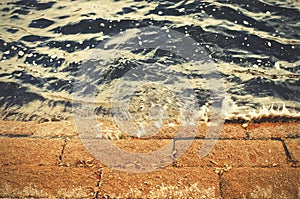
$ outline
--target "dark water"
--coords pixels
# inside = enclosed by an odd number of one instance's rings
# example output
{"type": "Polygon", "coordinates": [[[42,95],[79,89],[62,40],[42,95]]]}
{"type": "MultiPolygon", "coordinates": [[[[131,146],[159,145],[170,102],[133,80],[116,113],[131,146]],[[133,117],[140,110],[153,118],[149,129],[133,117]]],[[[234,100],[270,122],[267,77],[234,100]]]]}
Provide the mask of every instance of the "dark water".
{"type": "MultiPolygon", "coordinates": [[[[1,23],[0,28],[0,99],[1,119],[27,121],[31,120],[46,121],[52,120],[56,121],[71,118],[73,85],[78,77],[82,79],[86,78],[78,74],[95,48],[118,33],[151,26],[161,27],[182,33],[199,43],[216,63],[227,94],[226,116],[228,120],[276,117],[295,118],[300,118],[300,28],[299,24],[300,8],[298,1],[247,1],[228,0],[216,1],[189,1],[185,0],[167,1],[144,1],[140,0],[122,1],[88,1],[84,0],[70,1],[49,1],[22,0],[0,2],[1,23]]],[[[157,49],[136,50],[100,68],[93,63],[88,69],[104,78],[96,80],[100,76],[88,77],[92,81],[98,81],[97,102],[95,113],[104,115],[110,113],[110,106],[106,103],[113,84],[126,72],[140,64],[151,63],[160,63],[163,59],[165,65],[192,82],[192,89],[197,97],[201,110],[207,110],[203,107],[209,106],[209,89],[201,86],[200,81],[201,77],[185,68],[190,62],[157,49]]],[[[156,70],[154,76],[159,76],[163,72],[156,70]]],[[[82,94],[90,94],[84,92],[87,88],[82,88],[82,94]]],[[[80,104],[75,102],[76,106],[80,104]]]]}

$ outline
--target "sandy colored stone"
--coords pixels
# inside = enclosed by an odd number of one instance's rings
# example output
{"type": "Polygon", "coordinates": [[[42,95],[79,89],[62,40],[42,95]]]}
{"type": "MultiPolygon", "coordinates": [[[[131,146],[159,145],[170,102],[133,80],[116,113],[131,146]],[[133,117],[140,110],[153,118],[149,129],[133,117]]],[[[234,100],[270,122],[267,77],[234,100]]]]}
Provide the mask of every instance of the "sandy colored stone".
{"type": "Polygon", "coordinates": [[[41,137],[57,137],[70,136],[74,136],[78,135],[78,134],[77,130],[73,121],[62,121],[58,122],[49,122],[41,123],[37,125],[33,134],[34,136],[41,137]]]}
{"type": "Polygon", "coordinates": [[[95,159],[95,158],[88,150],[83,144],[80,139],[69,139],[71,140],[67,140],[62,157],[62,163],[68,166],[77,167],[87,167],[100,164],[100,162],[95,159]]]}
{"type": "Polygon", "coordinates": [[[290,168],[283,168],[285,169],[277,168],[242,168],[238,169],[233,169],[228,172],[224,173],[221,179],[222,195],[224,199],[241,198],[262,198],[271,199],[294,198],[299,198],[300,194],[300,169],[290,168]]]}
{"type": "Polygon", "coordinates": [[[300,165],[300,140],[299,138],[297,139],[289,139],[285,140],[285,143],[291,156],[292,160],[293,162],[294,160],[295,165],[299,167],[300,165]]]}
{"type": "Polygon", "coordinates": [[[51,137],[70,136],[74,136],[78,135],[78,134],[77,130],[73,121],[69,121],[49,122],[39,123],[35,122],[31,122],[9,121],[0,121],[0,135],[13,136],[25,136],[46,137],[51,137]]]}
{"type": "MultiPolygon", "coordinates": [[[[179,123],[171,123],[166,125],[161,129],[155,133],[154,132],[152,136],[147,136],[144,138],[149,139],[162,139],[193,138],[204,138],[208,137],[208,131],[209,127],[205,124],[204,123],[200,123],[196,126],[186,126],[182,127],[179,123]]],[[[239,124],[225,124],[220,127],[220,131],[219,132],[215,132],[210,136],[213,138],[231,138],[240,139],[245,137],[245,129],[239,124]]]]}
{"type": "Polygon", "coordinates": [[[113,120],[111,123],[104,123],[102,120],[102,124],[105,126],[104,131],[109,128],[106,127],[107,124],[112,126],[111,129],[120,133],[120,137],[123,138],[140,138],[138,137],[145,139],[171,139],[175,137],[178,132],[179,124],[173,121],[174,122],[165,122],[159,126],[155,126],[154,123],[150,122],[141,123],[139,127],[136,123],[131,121],[127,122],[121,121],[123,122],[117,122],[113,120]]]}
{"type": "Polygon", "coordinates": [[[9,121],[0,121],[0,135],[19,136],[28,136],[32,135],[35,131],[36,127],[38,123],[36,122],[27,122],[9,121]]]}
{"type": "Polygon", "coordinates": [[[179,123],[172,122],[170,123],[165,124],[163,128],[159,129],[160,130],[156,132],[151,136],[148,137],[151,139],[174,139],[178,134],[180,127],[178,124],[179,123]]]}
{"type": "Polygon", "coordinates": [[[50,139],[28,138],[14,138],[0,137],[0,165],[18,165],[22,164],[43,165],[56,165],[58,161],[61,154],[62,148],[63,148],[64,140],[60,139],[50,139]]]}
{"type": "Polygon", "coordinates": [[[199,124],[196,130],[194,129],[183,131],[182,138],[198,138],[202,139],[207,138],[214,138],[219,139],[217,138],[232,139],[240,139],[245,138],[246,134],[245,133],[245,129],[239,124],[223,124],[217,127],[210,127],[205,124],[201,123],[202,124],[199,124]],[[193,132],[191,134],[191,131],[195,131],[193,132]],[[190,135],[195,135],[196,136],[192,136],[190,135]]]}
{"type": "Polygon", "coordinates": [[[137,198],[189,198],[187,197],[196,198],[219,198],[220,194],[219,189],[218,175],[214,173],[212,169],[194,168],[171,168],[169,167],[164,169],[155,171],[154,172],[134,174],[135,173],[128,173],[121,171],[104,168],[100,188],[99,197],[104,197],[137,198]]]}
{"type": "Polygon", "coordinates": [[[173,147],[173,140],[171,139],[148,139],[144,140],[140,139],[126,139],[128,140],[123,140],[113,141],[112,143],[117,147],[123,150],[125,150],[129,152],[138,153],[147,153],[154,152],[158,150],[167,145],[172,145],[173,147]]]}
{"type": "Polygon", "coordinates": [[[109,167],[118,168],[125,168],[129,170],[139,170],[137,171],[151,170],[172,165],[174,158],[172,157],[173,149],[173,139],[158,139],[148,140],[134,139],[129,139],[113,140],[91,139],[80,139],[87,147],[90,153],[98,160],[105,165],[109,167]]]}
{"type": "Polygon", "coordinates": [[[8,166],[0,167],[0,197],[9,198],[22,198],[26,197],[39,198],[90,198],[93,194],[93,189],[96,185],[96,180],[95,176],[91,170],[86,168],[72,168],[52,166],[39,166],[23,165],[21,166],[8,166]]]}
{"type": "Polygon", "coordinates": [[[238,139],[240,139],[245,138],[246,134],[246,130],[243,128],[241,124],[225,124],[224,123],[223,130],[221,138],[238,139]]]}
{"type": "MultiPolygon", "coordinates": [[[[266,123],[249,125],[246,130],[239,124],[225,124],[221,137],[206,157],[198,158],[199,150],[203,143],[204,139],[190,140],[171,139],[177,127],[171,126],[159,135],[145,139],[132,138],[119,131],[113,120],[104,120],[99,122],[104,134],[114,140],[92,139],[79,139],[73,121],[49,122],[40,124],[28,122],[0,122],[0,198],[25,198],[91,198],[98,192],[98,197],[145,198],[153,197],[160,198],[187,198],[187,196],[194,198],[217,198],[221,197],[228,198],[300,198],[299,167],[294,168],[288,163],[289,159],[285,152],[282,141],[269,138],[282,138],[293,160],[299,160],[299,123],[266,123]],[[108,164],[104,167],[100,187],[96,186],[99,179],[96,175],[96,171],[101,167],[105,158],[111,160],[112,165],[108,164]],[[151,169],[155,171],[139,174],[135,174],[129,171],[146,171],[151,169]],[[128,172],[116,170],[107,167],[114,167],[128,172]],[[81,141],[91,145],[86,147],[81,141]],[[101,154],[96,158],[95,153],[101,154]],[[140,157],[147,154],[151,156],[140,157]],[[182,154],[176,161],[174,159],[182,154]]],[[[197,138],[207,138],[207,128],[204,124],[196,128],[197,138]]],[[[95,135],[93,131],[90,135],[95,135]]]]}
{"type": "MultiPolygon", "coordinates": [[[[110,140],[105,141],[101,140],[95,140],[91,146],[84,145],[85,139],[71,139],[67,141],[62,158],[62,160],[66,165],[78,167],[79,166],[87,166],[86,164],[93,165],[101,165],[101,157],[104,155],[109,159],[118,161],[125,153],[128,153],[130,157],[126,160],[125,158],[124,163],[129,165],[131,159],[136,157],[136,154],[144,154],[154,152],[166,146],[166,150],[163,150],[162,153],[158,152],[158,153],[163,155],[169,162],[162,165],[167,165],[172,164],[173,160],[171,156],[172,152],[173,145],[173,141],[168,139],[162,140],[144,140],[132,139],[110,140]],[[116,149],[109,149],[100,147],[102,142],[109,143],[116,149]],[[92,146],[96,146],[93,148],[92,146]]],[[[104,164],[108,162],[103,161],[104,165],[111,166],[110,164],[104,164]]],[[[154,158],[156,159],[160,158],[155,156],[154,158]]],[[[140,158],[139,161],[143,161],[140,158]]],[[[162,164],[157,164],[158,166],[162,164]]]]}
{"type": "Polygon", "coordinates": [[[287,164],[286,158],[283,146],[280,141],[267,140],[269,141],[261,140],[218,140],[209,152],[208,155],[202,158],[199,157],[199,152],[204,142],[203,140],[194,140],[191,146],[186,152],[182,154],[182,148],[189,143],[183,140],[179,140],[175,142],[176,151],[178,151],[178,155],[182,155],[177,160],[177,165],[181,167],[204,167],[209,166],[218,167],[222,167],[225,165],[230,165],[234,167],[254,167],[277,166],[286,166],[287,164]]]}
{"type": "MultiPolygon", "coordinates": [[[[161,128],[146,128],[146,132],[142,132],[145,134],[141,134],[141,139],[163,139],[186,138],[206,138],[208,135],[208,131],[209,127],[204,123],[200,123],[196,126],[183,126],[185,127],[180,126],[180,123],[172,122],[164,124],[161,128]]],[[[114,140],[119,139],[123,139],[138,138],[137,133],[138,135],[138,128],[133,126],[133,124],[129,122],[128,124],[123,124],[123,126],[119,125],[113,120],[100,120],[98,124],[95,128],[99,128],[100,127],[104,137],[107,137],[114,140]]],[[[220,132],[215,132],[210,136],[213,138],[228,138],[233,139],[231,138],[240,139],[245,138],[245,129],[239,124],[225,124],[220,127],[220,132]]],[[[92,125],[86,125],[87,128],[85,129],[81,127],[83,131],[93,130],[92,125]]],[[[95,133],[93,132],[90,134],[95,135],[95,133]]],[[[87,124],[87,122],[84,123],[87,124]]]]}
{"type": "MultiPolygon", "coordinates": [[[[72,137],[77,136],[81,133],[85,131],[94,131],[90,133],[96,136],[96,131],[100,131],[102,135],[110,139],[116,140],[119,139],[126,139],[132,137],[137,137],[137,132],[128,123],[128,128],[123,127],[119,125],[111,118],[109,119],[100,119],[96,123],[92,125],[88,123],[89,121],[84,122],[85,126],[84,128],[81,126],[76,126],[73,120],[66,121],[48,122],[41,123],[33,122],[5,121],[0,121],[0,135],[24,136],[47,137],[72,137]]],[[[177,136],[187,138],[185,137],[190,137],[203,138],[207,137],[208,128],[206,124],[200,124],[196,127],[191,128],[187,127],[182,130],[180,128],[180,123],[169,123],[164,125],[161,129],[153,130],[151,134],[145,136],[142,138],[149,139],[172,139],[177,136]]],[[[222,133],[218,133],[213,135],[214,138],[222,137],[223,138],[244,138],[245,136],[244,130],[240,124],[225,124],[222,129],[222,133]]],[[[76,125],[82,125],[80,123],[76,125]]]]}
{"type": "Polygon", "coordinates": [[[300,137],[300,122],[295,122],[277,123],[273,123],[265,122],[267,123],[256,124],[252,124],[247,127],[247,132],[249,135],[251,139],[274,138],[287,138],[300,137]]]}
{"type": "Polygon", "coordinates": [[[122,131],[122,128],[118,126],[116,122],[115,123],[114,118],[97,118],[95,119],[82,119],[74,121],[75,125],[76,123],[76,128],[77,132],[80,137],[101,137],[106,138],[111,140],[115,140],[122,139],[130,137],[130,135],[126,134],[126,132],[122,131]]]}

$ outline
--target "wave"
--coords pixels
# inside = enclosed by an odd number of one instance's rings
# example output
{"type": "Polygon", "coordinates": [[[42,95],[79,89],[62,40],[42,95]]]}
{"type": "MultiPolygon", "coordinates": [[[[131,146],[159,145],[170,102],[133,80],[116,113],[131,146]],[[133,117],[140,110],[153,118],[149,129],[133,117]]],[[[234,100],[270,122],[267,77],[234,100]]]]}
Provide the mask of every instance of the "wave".
{"type": "MultiPolygon", "coordinates": [[[[96,84],[96,94],[95,114],[105,117],[111,115],[110,96],[116,83],[129,71],[134,70],[137,66],[154,63],[166,65],[169,70],[161,71],[155,68],[146,75],[150,77],[179,76],[183,78],[175,80],[170,78],[166,81],[188,80],[200,108],[201,121],[209,121],[210,99],[210,92],[200,71],[189,68],[190,62],[168,52],[158,49],[131,50],[111,62],[104,67],[87,59],[116,34],[149,26],[155,26],[181,33],[199,43],[215,63],[230,105],[226,105],[226,122],[299,121],[300,101],[300,70],[299,5],[296,1],[274,1],[270,0],[240,1],[233,0],[227,1],[151,1],[114,1],[104,0],[99,3],[80,0],[75,2],[59,1],[7,1],[0,4],[2,15],[2,22],[0,26],[0,107],[1,113],[0,118],[4,120],[37,121],[54,121],[72,118],[72,107],[79,106],[79,102],[71,101],[76,77],[82,81],[87,79],[79,74],[88,60],[91,73],[88,82],[96,84]]],[[[84,86],[83,91],[91,89],[84,86]]],[[[129,43],[130,38],[122,41],[129,43]]]]}

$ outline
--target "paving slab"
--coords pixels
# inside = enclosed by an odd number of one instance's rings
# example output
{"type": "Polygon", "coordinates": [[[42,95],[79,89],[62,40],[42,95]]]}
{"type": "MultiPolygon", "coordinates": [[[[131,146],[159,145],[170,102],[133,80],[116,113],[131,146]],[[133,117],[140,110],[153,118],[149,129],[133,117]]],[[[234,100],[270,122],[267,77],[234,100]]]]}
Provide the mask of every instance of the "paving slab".
{"type": "Polygon", "coordinates": [[[184,131],[181,137],[184,138],[198,138],[202,139],[207,138],[211,138],[220,139],[218,138],[225,139],[244,139],[246,136],[246,132],[242,125],[238,124],[222,124],[221,126],[215,127],[211,127],[206,124],[202,123],[200,123],[197,128],[196,132],[192,133],[189,131],[196,131],[194,130],[196,129],[192,128],[191,129],[187,128],[189,130],[184,131]],[[193,137],[189,135],[196,135],[193,137]]]}
{"type": "Polygon", "coordinates": [[[249,135],[250,139],[261,139],[280,138],[287,138],[300,137],[300,122],[295,122],[275,123],[265,122],[267,123],[255,124],[250,124],[247,128],[247,132],[249,135]]]}
{"type": "Polygon", "coordinates": [[[175,141],[175,147],[178,152],[178,155],[182,155],[177,159],[177,166],[182,167],[221,167],[225,165],[229,165],[235,167],[260,167],[287,166],[287,161],[283,145],[280,141],[268,140],[218,140],[212,148],[208,155],[202,158],[199,157],[199,152],[205,140],[194,140],[190,148],[184,153],[180,152],[182,147],[187,144],[187,141],[181,140],[175,141]]]}
{"type": "Polygon", "coordinates": [[[77,130],[73,121],[61,121],[57,122],[46,122],[36,125],[33,135],[37,137],[56,137],[77,136],[78,134],[77,130]]]}
{"type": "Polygon", "coordinates": [[[3,135],[13,137],[24,137],[28,136],[43,137],[55,137],[70,136],[74,136],[78,135],[75,125],[73,121],[69,121],[49,122],[40,123],[36,122],[30,122],[10,121],[0,121],[0,135],[3,135]]]}
{"type": "MultiPolygon", "coordinates": [[[[206,138],[208,135],[208,129],[211,128],[206,125],[208,124],[200,123],[197,127],[193,126],[185,126],[183,129],[180,123],[173,122],[164,124],[161,128],[156,128],[153,126],[147,128],[147,132],[142,132],[145,134],[141,134],[141,138],[146,139],[172,139],[180,137],[181,138],[206,138]]],[[[99,133],[100,127],[102,135],[113,140],[133,138],[137,138],[138,128],[133,126],[133,124],[131,123],[119,125],[113,120],[100,120],[96,123],[88,124],[88,121],[83,123],[87,125],[84,127],[80,127],[81,131],[89,131],[98,129],[99,133]]],[[[220,131],[222,132],[217,132],[211,135],[211,138],[238,139],[242,139],[246,137],[246,133],[244,128],[239,124],[226,124],[221,126],[220,131]]],[[[96,135],[95,132],[91,132],[91,135],[96,135]]]]}
{"type": "Polygon", "coordinates": [[[126,134],[128,132],[122,132],[118,125],[116,123],[113,118],[107,118],[99,119],[101,118],[93,120],[89,119],[85,119],[77,120],[76,125],[74,124],[76,126],[76,130],[80,137],[103,137],[111,140],[115,140],[122,139],[130,137],[130,135],[126,134]]]}
{"type": "Polygon", "coordinates": [[[126,198],[209,198],[211,199],[220,197],[218,176],[214,173],[212,169],[194,168],[179,168],[169,167],[167,168],[147,173],[134,174],[106,168],[104,168],[99,193],[99,197],[126,198]]]}
{"type": "MultiPolygon", "coordinates": [[[[47,137],[77,137],[80,129],[89,131],[94,130],[101,130],[102,134],[112,140],[125,139],[133,137],[137,137],[136,133],[132,132],[134,130],[130,129],[124,128],[117,124],[114,120],[110,119],[102,119],[98,121],[94,127],[87,123],[85,128],[81,127],[78,129],[75,124],[73,120],[66,121],[50,122],[39,123],[35,122],[4,121],[0,121],[0,135],[15,136],[24,136],[47,137]]],[[[176,137],[178,133],[180,128],[180,124],[176,123],[171,123],[163,126],[162,128],[155,131],[153,129],[153,133],[148,136],[144,136],[144,138],[151,139],[172,139],[176,137]]],[[[215,138],[222,137],[220,138],[241,139],[245,137],[245,131],[243,127],[239,124],[225,124],[223,127],[222,132],[212,136],[215,138]]],[[[203,138],[207,137],[208,126],[206,124],[200,123],[197,128],[187,129],[182,135],[182,137],[190,137],[192,130],[194,133],[196,138],[203,138]]],[[[96,135],[94,131],[92,135],[96,135]]]]}
{"type": "Polygon", "coordinates": [[[0,124],[0,135],[13,136],[28,136],[32,135],[35,131],[36,127],[38,123],[36,122],[27,122],[9,121],[2,121],[1,119],[0,124]]]}
{"type": "Polygon", "coordinates": [[[101,165],[101,163],[95,159],[95,158],[88,150],[83,144],[80,139],[68,139],[65,146],[62,157],[62,163],[67,166],[76,167],[91,167],[97,165],[101,165]]]}
{"type": "Polygon", "coordinates": [[[222,135],[221,138],[237,139],[241,139],[246,137],[246,132],[245,128],[243,128],[241,124],[224,124],[223,129],[222,135]]]}
{"type": "Polygon", "coordinates": [[[156,151],[163,147],[168,145],[172,145],[173,147],[173,140],[171,139],[144,139],[146,140],[140,139],[129,139],[125,140],[121,140],[113,141],[112,142],[114,145],[122,150],[125,150],[129,152],[138,153],[147,153],[156,151]]]}
{"type": "Polygon", "coordinates": [[[58,163],[59,157],[61,154],[64,143],[64,140],[60,139],[50,139],[28,138],[14,138],[0,137],[0,165],[18,165],[22,164],[43,165],[55,165],[58,163]]]}
{"type": "Polygon", "coordinates": [[[277,168],[241,168],[239,169],[233,169],[223,174],[221,179],[222,195],[224,199],[241,198],[261,198],[272,199],[295,198],[300,198],[300,168],[283,168],[285,169],[277,168]]]}
{"type": "MultiPolygon", "coordinates": [[[[90,147],[83,144],[86,139],[73,139],[67,140],[64,150],[62,158],[63,163],[68,166],[76,166],[97,165],[105,166],[105,162],[107,166],[116,165],[118,160],[120,160],[126,154],[124,160],[123,165],[129,166],[133,166],[137,164],[141,161],[149,162],[148,167],[150,163],[153,167],[154,162],[151,162],[151,157],[157,159],[161,156],[151,156],[150,160],[140,159],[135,157],[140,154],[154,153],[161,149],[163,151],[157,152],[169,161],[163,164],[157,164],[157,168],[160,165],[169,165],[173,163],[173,160],[171,156],[173,147],[173,141],[170,139],[164,139],[142,140],[130,138],[131,139],[111,140],[94,140],[90,147]],[[101,162],[101,154],[105,155],[109,159],[111,159],[110,164],[105,161],[101,162]],[[104,148],[102,143],[110,143],[112,147],[104,148]],[[91,146],[95,146],[94,148],[91,146]],[[134,160],[138,160],[137,162],[134,160]],[[128,157],[128,159],[125,158],[128,157]]],[[[122,165],[118,165],[119,168],[122,165]]]]}
{"type": "Polygon", "coordinates": [[[80,139],[87,146],[90,153],[103,164],[109,167],[124,169],[134,171],[132,170],[137,170],[138,173],[141,170],[156,170],[154,169],[172,165],[174,158],[172,157],[173,147],[173,139],[153,139],[151,140],[147,139],[143,140],[130,138],[130,139],[113,140],[91,139],[80,139]]]}
{"type": "MultiPolygon", "coordinates": [[[[299,135],[300,123],[273,123],[251,124],[245,129],[239,124],[225,124],[221,135],[214,134],[210,143],[202,138],[207,138],[207,126],[202,124],[196,129],[190,129],[196,132],[196,139],[173,139],[179,126],[170,125],[154,136],[141,139],[133,138],[122,133],[112,119],[98,121],[103,128],[103,135],[113,140],[107,140],[99,138],[87,139],[89,138],[79,139],[77,130],[73,121],[48,122],[44,123],[26,122],[16,122],[0,121],[0,198],[26,197],[33,198],[93,198],[96,194],[100,197],[141,198],[185,198],[189,197],[196,198],[265,198],[300,198],[299,171],[299,135]],[[207,156],[199,158],[199,151],[205,142],[207,147],[212,147],[207,156]],[[99,168],[103,168],[102,179],[97,174],[99,168]],[[131,171],[145,172],[147,169],[153,172],[135,174],[131,171]],[[290,165],[290,158],[297,164],[290,165]],[[105,164],[104,160],[109,160],[111,164],[105,164]],[[283,143],[284,143],[288,152],[286,153],[283,143]],[[91,145],[86,147],[83,142],[91,145]],[[97,152],[100,156],[94,156],[97,152]]],[[[93,131],[91,135],[96,135],[93,131]]]]}
{"type": "Polygon", "coordinates": [[[8,166],[0,167],[0,198],[22,198],[26,197],[35,198],[91,198],[94,193],[94,188],[96,185],[96,180],[95,176],[91,170],[86,168],[70,168],[66,167],[50,166],[15,165],[13,166],[8,166]]]}

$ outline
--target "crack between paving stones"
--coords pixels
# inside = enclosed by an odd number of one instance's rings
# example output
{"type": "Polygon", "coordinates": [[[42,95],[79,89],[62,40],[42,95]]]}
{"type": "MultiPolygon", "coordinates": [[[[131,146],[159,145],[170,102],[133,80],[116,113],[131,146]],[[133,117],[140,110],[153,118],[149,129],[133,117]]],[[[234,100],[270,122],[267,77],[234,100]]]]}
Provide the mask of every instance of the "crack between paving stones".
{"type": "Polygon", "coordinates": [[[220,197],[220,198],[224,198],[223,188],[222,175],[223,174],[218,174],[219,185],[220,197]]]}
{"type": "Polygon", "coordinates": [[[61,166],[65,165],[64,160],[63,162],[63,157],[64,153],[67,143],[67,138],[65,138],[64,141],[63,148],[62,146],[61,154],[59,156],[59,161],[58,165],[61,166]]]}
{"type": "MultiPolygon", "coordinates": [[[[176,138],[175,141],[187,141],[194,140],[198,141],[197,140],[201,141],[212,140],[219,141],[217,140],[224,141],[250,141],[261,140],[265,141],[272,140],[276,140],[280,141],[283,139],[280,137],[270,137],[254,138],[249,138],[246,137],[242,138],[210,138],[212,139],[204,138],[176,138]]],[[[285,137],[288,139],[298,139],[298,137],[285,137]]]]}
{"type": "Polygon", "coordinates": [[[32,135],[24,134],[2,134],[4,135],[0,135],[0,137],[15,138],[30,138],[31,136],[32,135]]]}
{"type": "MultiPolygon", "coordinates": [[[[286,166],[279,166],[265,165],[267,166],[261,165],[263,166],[233,166],[232,169],[266,169],[264,168],[270,169],[287,168],[286,166]]],[[[175,168],[195,168],[214,169],[214,170],[219,167],[211,166],[178,166],[175,168]]]]}
{"type": "Polygon", "coordinates": [[[289,151],[284,141],[283,140],[279,140],[281,141],[284,148],[285,153],[287,158],[287,161],[291,161],[293,159],[292,156],[289,151]]]}
{"type": "MultiPolygon", "coordinates": [[[[277,138],[275,137],[271,137],[254,138],[250,138],[250,134],[248,132],[246,136],[247,137],[239,138],[213,138],[207,139],[209,138],[202,138],[197,137],[193,138],[186,137],[188,138],[178,138],[174,139],[175,141],[188,140],[204,140],[202,141],[209,140],[277,140],[281,141],[282,139],[282,137],[277,138]]],[[[42,139],[46,138],[49,139],[59,139],[63,138],[68,139],[79,139],[79,137],[77,136],[70,136],[64,137],[57,135],[59,136],[41,136],[22,134],[2,134],[0,137],[15,138],[23,138],[42,139]]],[[[300,136],[294,135],[296,136],[292,136],[284,137],[287,139],[299,139],[300,137],[300,136]]],[[[170,138],[163,138],[161,139],[168,140],[173,140],[170,138]]],[[[152,138],[155,140],[159,140],[161,138],[152,138]]],[[[125,138],[123,139],[119,139],[122,140],[129,140],[125,138]]],[[[150,139],[140,139],[143,140],[152,140],[150,139]]]]}
{"type": "Polygon", "coordinates": [[[287,161],[288,163],[292,163],[292,166],[295,167],[296,167],[297,162],[298,162],[289,151],[287,145],[286,146],[285,141],[280,139],[280,141],[281,141],[286,155],[287,161]]]}
{"type": "Polygon", "coordinates": [[[69,136],[63,137],[58,135],[56,136],[39,136],[35,135],[21,134],[2,134],[1,136],[0,134],[0,139],[1,137],[6,138],[23,138],[40,139],[63,139],[61,138],[67,139],[65,138],[70,139],[78,139],[77,136],[69,136]]]}
{"type": "Polygon", "coordinates": [[[98,168],[96,172],[95,172],[97,176],[97,180],[95,189],[94,190],[94,198],[97,199],[100,197],[99,195],[101,187],[103,172],[103,168],[99,168],[99,170],[98,168]]]}
{"type": "Polygon", "coordinates": [[[173,138],[172,145],[173,143],[172,147],[172,151],[171,158],[173,159],[172,163],[172,167],[178,168],[177,161],[177,157],[178,159],[177,154],[176,146],[176,142],[173,138]]]}

